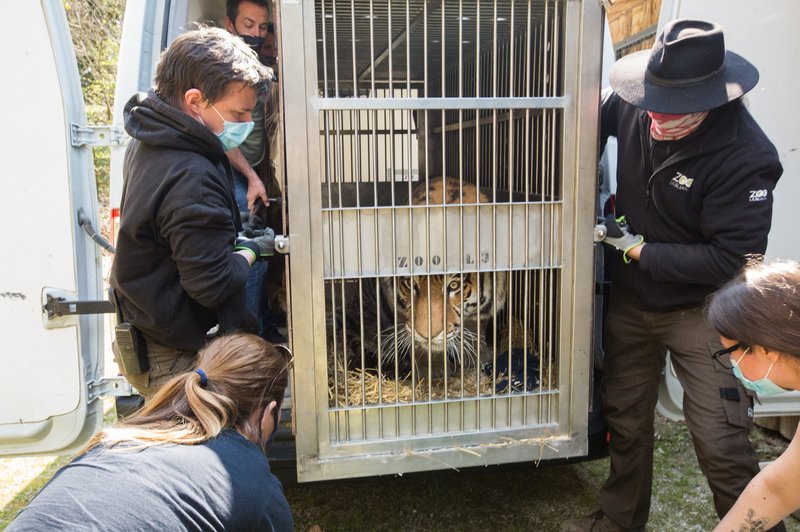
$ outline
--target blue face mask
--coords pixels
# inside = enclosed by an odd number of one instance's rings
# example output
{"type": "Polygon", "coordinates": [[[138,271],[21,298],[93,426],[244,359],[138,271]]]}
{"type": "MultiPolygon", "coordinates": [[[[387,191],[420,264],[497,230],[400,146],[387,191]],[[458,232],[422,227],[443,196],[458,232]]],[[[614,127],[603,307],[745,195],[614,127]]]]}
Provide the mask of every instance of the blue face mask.
{"type": "Polygon", "coordinates": [[[223,131],[217,135],[223,146],[224,151],[228,151],[241,145],[252,131],[254,127],[254,121],[244,122],[232,122],[225,120],[216,108],[210,104],[223,121],[223,131]]]}
{"type": "Polygon", "coordinates": [[[734,374],[740,381],[744,387],[754,392],[759,396],[771,396],[790,391],[777,385],[768,378],[774,364],[774,360],[771,364],[765,376],[761,379],[753,381],[744,376],[740,370],[739,363],[746,355],[749,348],[748,347],[738,361],[731,358],[732,368],[734,374]]]}

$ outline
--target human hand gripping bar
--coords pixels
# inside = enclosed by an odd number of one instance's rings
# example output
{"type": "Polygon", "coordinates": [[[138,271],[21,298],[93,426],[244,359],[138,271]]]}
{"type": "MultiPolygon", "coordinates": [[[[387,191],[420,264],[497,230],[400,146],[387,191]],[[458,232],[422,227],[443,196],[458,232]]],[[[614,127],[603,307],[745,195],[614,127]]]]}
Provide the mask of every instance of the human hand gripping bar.
{"type": "Polygon", "coordinates": [[[249,250],[254,256],[255,260],[263,260],[273,255],[275,251],[275,234],[273,229],[267,227],[259,231],[260,234],[251,238],[241,236],[237,239],[234,247],[234,251],[249,250]]]}
{"type": "Polygon", "coordinates": [[[617,219],[613,214],[608,214],[605,219],[605,235],[602,242],[610,245],[623,252],[623,259],[626,264],[631,260],[628,256],[628,252],[632,249],[644,243],[643,236],[631,233],[623,215],[617,219]]]}

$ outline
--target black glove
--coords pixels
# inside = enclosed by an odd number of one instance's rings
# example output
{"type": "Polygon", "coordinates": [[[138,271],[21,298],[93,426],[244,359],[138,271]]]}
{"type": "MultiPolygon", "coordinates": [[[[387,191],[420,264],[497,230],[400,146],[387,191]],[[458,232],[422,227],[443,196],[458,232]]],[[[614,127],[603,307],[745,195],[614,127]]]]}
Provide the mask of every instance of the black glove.
{"type": "Polygon", "coordinates": [[[264,235],[266,228],[261,218],[254,214],[252,215],[248,212],[241,212],[242,228],[242,232],[240,233],[240,237],[249,238],[253,238],[264,235]]]}
{"type": "Polygon", "coordinates": [[[623,252],[623,259],[625,263],[629,263],[631,259],[627,256],[628,251],[644,242],[644,238],[640,235],[633,234],[629,231],[629,227],[625,222],[625,217],[615,218],[613,214],[608,214],[605,219],[606,233],[603,242],[608,244],[623,252]]]}
{"type": "Polygon", "coordinates": [[[253,253],[255,260],[263,260],[274,254],[275,244],[275,232],[269,227],[258,230],[261,234],[252,238],[242,238],[238,239],[234,247],[234,251],[247,250],[253,253]]]}

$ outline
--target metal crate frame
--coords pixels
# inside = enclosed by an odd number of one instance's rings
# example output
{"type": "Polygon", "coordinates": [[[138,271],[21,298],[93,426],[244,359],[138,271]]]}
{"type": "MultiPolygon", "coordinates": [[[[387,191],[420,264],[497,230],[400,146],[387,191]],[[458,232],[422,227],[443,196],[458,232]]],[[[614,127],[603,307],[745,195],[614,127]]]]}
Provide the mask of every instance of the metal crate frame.
{"type": "MultiPolygon", "coordinates": [[[[594,0],[549,0],[564,6],[563,96],[469,98],[354,98],[340,94],[319,94],[315,2],[311,0],[284,0],[277,6],[281,32],[282,69],[291,248],[290,269],[293,349],[295,356],[293,397],[299,481],[307,481],[568,457],[586,454],[590,381],[594,285],[592,227],[594,223],[597,181],[597,131],[602,32],[602,9],[594,0]],[[320,113],[335,109],[500,110],[558,110],[561,114],[561,181],[559,253],[561,290],[559,348],[562,358],[559,368],[559,390],[546,405],[554,411],[549,422],[436,434],[421,434],[334,444],[332,413],[328,401],[327,355],[324,274],[323,204],[319,186],[320,151],[319,144],[320,113]]],[[[461,412],[477,410],[492,420],[520,407],[526,396],[480,399],[461,406],[461,412]]],[[[413,424],[414,417],[434,414],[446,422],[450,415],[447,403],[419,403],[388,407],[399,422],[413,424]]],[[[445,2],[457,6],[465,2],[445,2]]]]}

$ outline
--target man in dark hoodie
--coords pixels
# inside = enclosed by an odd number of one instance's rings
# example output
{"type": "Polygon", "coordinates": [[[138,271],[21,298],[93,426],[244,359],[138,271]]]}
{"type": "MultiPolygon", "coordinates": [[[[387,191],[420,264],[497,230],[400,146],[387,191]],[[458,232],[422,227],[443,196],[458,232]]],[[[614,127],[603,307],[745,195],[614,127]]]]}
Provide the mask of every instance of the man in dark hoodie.
{"type": "Polygon", "coordinates": [[[268,90],[269,71],[261,65],[255,53],[241,40],[218,28],[205,28],[180,35],[162,55],[156,69],[154,88],[147,93],[134,95],[125,107],[125,129],[133,138],[126,152],[123,170],[124,184],[121,205],[121,226],[110,280],[124,325],[131,327],[137,350],[133,359],[119,331],[113,349],[124,375],[146,399],[171,377],[192,367],[196,352],[204,345],[212,328],[222,333],[239,329],[257,332],[257,324],[245,304],[245,283],[251,264],[273,253],[274,232],[247,241],[236,240],[242,226],[234,195],[232,171],[225,151],[239,145],[252,129],[251,113],[259,94],[268,90]]]}
{"type": "Polygon", "coordinates": [[[754,65],[726,48],[721,26],[693,19],[667,22],[651,50],[628,55],[615,63],[610,73],[611,90],[603,95],[601,118],[602,141],[613,135],[618,141],[616,212],[607,218],[606,259],[612,282],[604,340],[605,358],[601,389],[609,434],[610,474],[600,493],[600,510],[587,518],[570,521],[562,530],[575,531],[644,530],[649,514],[653,470],[654,414],[666,352],[684,389],[683,410],[700,466],[708,481],[718,515],[724,516],[760,467],[747,433],[752,426],[752,398],[727,367],[714,365],[711,355],[722,348],[719,336],[703,315],[705,298],[738,273],[750,255],[765,253],[772,212],[772,192],[782,172],[777,151],[742,103],[742,96],[756,85],[759,75],[754,65]],[[615,222],[624,216],[626,225],[615,222]]]}

